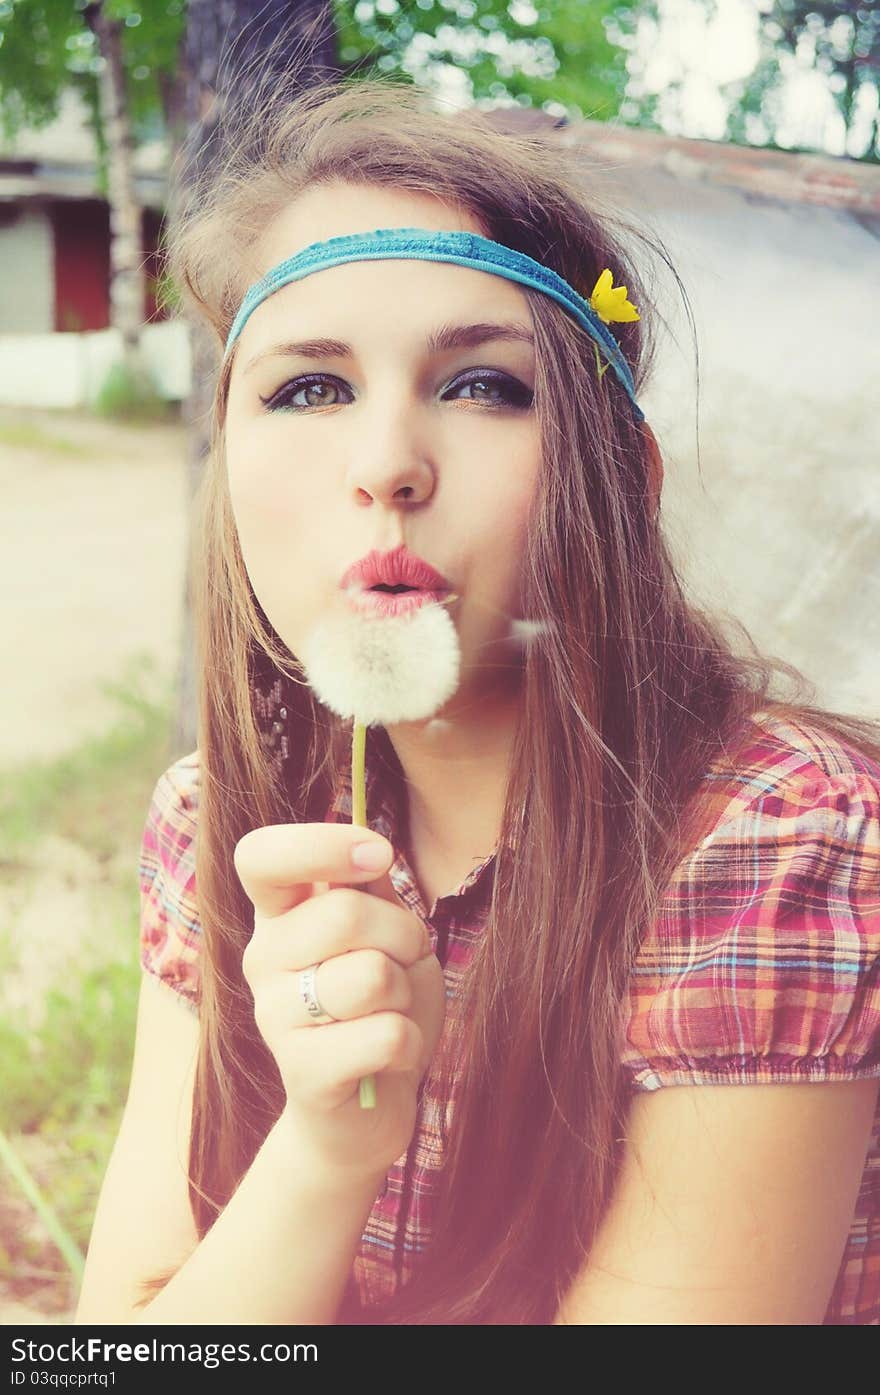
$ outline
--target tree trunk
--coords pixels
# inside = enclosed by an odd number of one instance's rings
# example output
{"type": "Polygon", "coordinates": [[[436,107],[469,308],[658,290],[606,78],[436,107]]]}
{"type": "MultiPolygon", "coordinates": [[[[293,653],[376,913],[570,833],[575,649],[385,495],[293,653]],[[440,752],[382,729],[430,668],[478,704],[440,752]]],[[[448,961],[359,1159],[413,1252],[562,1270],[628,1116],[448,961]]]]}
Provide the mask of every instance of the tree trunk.
{"type": "MultiPolygon", "coordinates": [[[[217,157],[216,137],[220,120],[240,101],[247,101],[247,77],[254,73],[295,73],[300,86],[340,75],[331,0],[189,0],[181,79],[183,89],[180,103],[186,119],[186,140],[175,161],[176,177],[171,209],[187,202],[186,178],[193,180],[206,172],[217,157]]],[[[191,325],[193,387],[184,411],[189,430],[188,497],[191,506],[202,477],[209,446],[207,428],[216,368],[216,356],[206,331],[199,325],[191,325]]],[[[198,743],[197,724],[196,660],[189,580],[191,545],[188,549],[175,724],[172,740],[174,757],[191,752],[198,743]]]]}
{"type": "Polygon", "coordinates": [[[122,23],[108,17],[101,2],[86,5],[84,18],[95,35],[103,63],[99,78],[99,106],[108,155],[107,168],[108,198],[110,213],[110,322],[121,335],[125,364],[136,373],[140,372],[140,338],[144,315],[144,285],[142,227],[142,211],[135,194],[133,159],[133,143],[127,103],[121,41],[122,23]]]}

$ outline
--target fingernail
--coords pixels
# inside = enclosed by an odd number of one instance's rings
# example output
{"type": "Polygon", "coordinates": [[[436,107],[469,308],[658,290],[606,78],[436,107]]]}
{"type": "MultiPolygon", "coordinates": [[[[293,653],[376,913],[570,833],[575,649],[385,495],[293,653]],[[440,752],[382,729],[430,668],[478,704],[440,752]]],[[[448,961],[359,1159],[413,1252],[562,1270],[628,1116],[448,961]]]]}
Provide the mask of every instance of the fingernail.
{"type": "Polygon", "coordinates": [[[379,870],[389,865],[389,845],[385,842],[371,841],[357,844],[351,850],[351,861],[354,866],[362,870],[379,870]]]}

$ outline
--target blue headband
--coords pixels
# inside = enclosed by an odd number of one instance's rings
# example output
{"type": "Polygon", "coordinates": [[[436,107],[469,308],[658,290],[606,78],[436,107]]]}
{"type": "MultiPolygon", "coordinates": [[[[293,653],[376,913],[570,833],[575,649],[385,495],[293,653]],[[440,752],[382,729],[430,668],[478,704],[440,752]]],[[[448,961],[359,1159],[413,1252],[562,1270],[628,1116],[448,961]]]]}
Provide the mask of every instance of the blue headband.
{"type": "Polygon", "coordinates": [[[419,259],[451,263],[496,274],[544,293],[554,299],[578,321],[603,352],[631,401],[637,422],[645,419],[637,404],[632,373],[618,343],[589,303],[560,275],[525,254],[474,233],[458,231],[428,231],[417,228],[393,228],[336,237],[310,245],[273,268],[247,291],[230,329],[224,354],[230,351],[251,314],[269,296],[286,285],[315,272],[350,261],[382,259],[419,259]]]}

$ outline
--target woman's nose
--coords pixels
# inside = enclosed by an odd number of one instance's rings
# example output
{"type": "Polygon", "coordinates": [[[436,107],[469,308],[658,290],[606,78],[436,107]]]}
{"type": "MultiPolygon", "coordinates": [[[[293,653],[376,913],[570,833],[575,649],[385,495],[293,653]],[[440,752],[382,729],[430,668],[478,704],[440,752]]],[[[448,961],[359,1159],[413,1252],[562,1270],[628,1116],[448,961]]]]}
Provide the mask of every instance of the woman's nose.
{"type": "Polygon", "coordinates": [[[402,413],[390,421],[387,415],[377,427],[364,423],[362,440],[355,442],[349,476],[354,491],[362,500],[367,497],[378,502],[388,503],[404,501],[411,504],[424,502],[432,493],[435,483],[435,468],[429,445],[418,429],[412,414],[402,413]]]}
{"type": "Polygon", "coordinates": [[[386,503],[397,502],[420,503],[430,496],[434,484],[423,469],[413,464],[371,471],[359,471],[355,472],[356,492],[360,498],[368,497],[373,500],[386,503]]]}

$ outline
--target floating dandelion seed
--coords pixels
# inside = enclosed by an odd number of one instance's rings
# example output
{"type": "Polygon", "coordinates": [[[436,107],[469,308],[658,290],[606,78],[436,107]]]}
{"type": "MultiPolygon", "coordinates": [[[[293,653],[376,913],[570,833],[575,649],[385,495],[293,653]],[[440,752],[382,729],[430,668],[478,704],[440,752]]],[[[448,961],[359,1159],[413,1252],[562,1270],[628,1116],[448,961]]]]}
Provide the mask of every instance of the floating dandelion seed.
{"type": "Polygon", "coordinates": [[[510,630],[510,637],[516,643],[527,646],[535,642],[541,635],[550,633],[551,626],[549,621],[520,619],[511,621],[510,630]]]}

